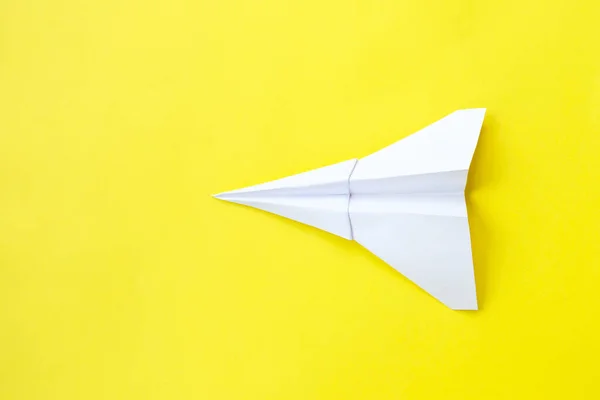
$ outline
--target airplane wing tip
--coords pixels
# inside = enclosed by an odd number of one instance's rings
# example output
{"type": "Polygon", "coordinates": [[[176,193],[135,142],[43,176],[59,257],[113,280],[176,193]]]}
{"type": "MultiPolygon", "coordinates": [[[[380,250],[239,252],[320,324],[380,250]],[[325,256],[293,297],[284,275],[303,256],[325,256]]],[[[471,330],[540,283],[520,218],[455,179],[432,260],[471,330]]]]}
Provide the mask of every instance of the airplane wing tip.
{"type": "Polygon", "coordinates": [[[478,311],[478,302],[477,295],[475,291],[475,286],[470,290],[463,287],[461,291],[458,287],[452,294],[447,293],[444,299],[434,296],[439,300],[445,305],[451,309],[458,311],[478,311]],[[469,293],[465,293],[466,290],[469,293]]]}
{"type": "Polygon", "coordinates": [[[488,108],[466,108],[464,109],[459,109],[448,115],[462,116],[470,120],[477,121],[481,126],[488,108]]]}
{"type": "Polygon", "coordinates": [[[460,110],[469,113],[471,118],[475,121],[477,121],[477,126],[482,127],[483,123],[487,109],[485,108],[470,108],[472,109],[468,109],[460,110]]]}
{"type": "Polygon", "coordinates": [[[452,309],[456,311],[476,311],[478,310],[478,306],[477,301],[473,302],[469,302],[464,304],[458,305],[448,306],[452,309]]]}

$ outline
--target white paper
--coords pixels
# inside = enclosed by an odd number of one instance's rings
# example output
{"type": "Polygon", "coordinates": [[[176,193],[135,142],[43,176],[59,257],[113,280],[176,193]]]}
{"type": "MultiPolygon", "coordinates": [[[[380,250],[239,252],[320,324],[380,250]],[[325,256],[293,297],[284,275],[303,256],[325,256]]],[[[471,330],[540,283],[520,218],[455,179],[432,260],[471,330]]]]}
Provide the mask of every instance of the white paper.
{"type": "Polygon", "coordinates": [[[350,197],[348,181],[351,173],[356,164],[357,160],[347,161],[251,187],[215,195],[219,199],[255,207],[329,232],[350,240],[352,239],[349,214],[348,210],[350,197]]]}
{"type": "Polygon", "coordinates": [[[477,310],[477,303],[469,228],[464,192],[468,172],[485,114],[485,109],[468,109],[457,111],[419,131],[379,151],[359,160],[351,160],[256,186],[220,194],[215,196],[221,199],[258,208],[319,228],[350,240],[355,240],[447,306],[453,309],[477,310]]]}

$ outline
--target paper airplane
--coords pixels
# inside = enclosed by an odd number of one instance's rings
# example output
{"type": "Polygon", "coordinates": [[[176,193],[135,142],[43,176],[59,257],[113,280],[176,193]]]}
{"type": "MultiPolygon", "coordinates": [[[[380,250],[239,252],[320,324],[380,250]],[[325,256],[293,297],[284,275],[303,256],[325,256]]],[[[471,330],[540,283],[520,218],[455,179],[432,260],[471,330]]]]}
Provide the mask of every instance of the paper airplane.
{"type": "Polygon", "coordinates": [[[310,225],[350,240],[355,240],[448,307],[459,310],[477,310],[477,302],[468,219],[464,193],[469,169],[485,115],[485,109],[464,109],[455,112],[417,132],[367,157],[347,161],[259,185],[214,195],[219,199],[254,207],[310,225]]]}

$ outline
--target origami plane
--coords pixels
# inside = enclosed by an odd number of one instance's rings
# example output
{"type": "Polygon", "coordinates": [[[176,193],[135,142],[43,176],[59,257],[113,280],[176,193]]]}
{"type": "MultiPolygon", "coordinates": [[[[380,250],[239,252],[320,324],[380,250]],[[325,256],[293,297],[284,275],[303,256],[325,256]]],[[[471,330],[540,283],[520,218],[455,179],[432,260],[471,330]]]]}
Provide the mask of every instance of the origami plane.
{"type": "Polygon", "coordinates": [[[355,240],[451,309],[477,310],[477,302],[468,219],[464,193],[472,157],[476,147],[486,109],[463,109],[455,112],[417,132],[367,157],[347,161],[259,185],[214,195],[219,199],[254,207],[310,225],[350,240],[355,240]]]}

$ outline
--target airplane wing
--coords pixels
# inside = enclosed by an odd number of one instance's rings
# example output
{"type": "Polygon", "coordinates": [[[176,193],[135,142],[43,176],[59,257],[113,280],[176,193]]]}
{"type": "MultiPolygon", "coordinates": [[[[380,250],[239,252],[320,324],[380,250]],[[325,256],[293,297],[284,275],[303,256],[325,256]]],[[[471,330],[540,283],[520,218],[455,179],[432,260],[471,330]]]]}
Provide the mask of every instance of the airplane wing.
{"type": "Polygon", "coordinates": [[[452,309],[477,310],[477,305],[469,229],[464,196],[460,194],[442,194],[434,196],[416,195],[354,195],[350,204],[350,214],[353,238],[359,243],[427,292],[452,309]]]}

